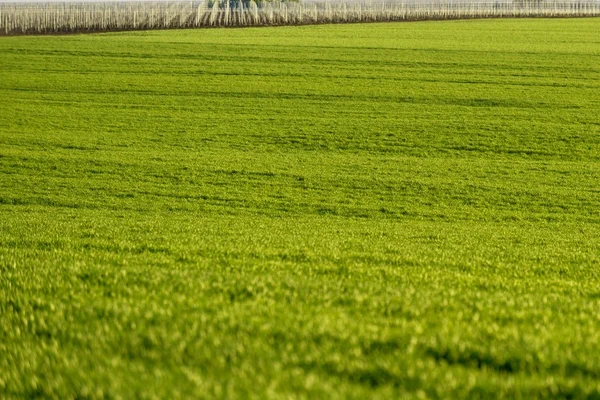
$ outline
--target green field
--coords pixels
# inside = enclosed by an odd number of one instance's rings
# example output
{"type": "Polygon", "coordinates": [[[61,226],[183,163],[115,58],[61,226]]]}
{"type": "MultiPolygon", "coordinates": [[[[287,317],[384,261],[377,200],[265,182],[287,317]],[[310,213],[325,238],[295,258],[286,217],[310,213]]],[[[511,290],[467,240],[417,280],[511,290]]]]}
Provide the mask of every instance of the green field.
{"type": "Polygon", "coordinates": [[[137,32],[87,35],[0,38],[0,398],[324,398],[600,398],[600,19],[526,19],[137,32]]]}

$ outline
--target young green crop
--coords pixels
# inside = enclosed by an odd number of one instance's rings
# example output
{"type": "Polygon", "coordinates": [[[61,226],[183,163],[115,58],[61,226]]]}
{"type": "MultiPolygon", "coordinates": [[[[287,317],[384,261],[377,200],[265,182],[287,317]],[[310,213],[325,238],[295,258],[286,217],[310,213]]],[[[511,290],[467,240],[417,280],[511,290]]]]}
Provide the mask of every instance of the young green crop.
{"type": "Polygon", "coordinates": [[[293,27],[261,29],[148,32],[72,36],[0,38],[0,314],[0,398],[248,398],[473,398],[588,398],[600,395],[600,247],[600,188],[600,54],[597,19],[547,20],[537,19],[293,27]]]}

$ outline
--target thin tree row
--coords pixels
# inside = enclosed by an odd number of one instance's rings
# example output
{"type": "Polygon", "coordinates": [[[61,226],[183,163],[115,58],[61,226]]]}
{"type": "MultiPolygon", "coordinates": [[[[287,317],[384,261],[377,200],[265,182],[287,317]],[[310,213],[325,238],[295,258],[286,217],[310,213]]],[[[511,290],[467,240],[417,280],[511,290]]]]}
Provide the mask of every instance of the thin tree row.
{"type": "Polygon", "coordinates": [[[281,1],[267,2],[256,2],[252,0],[213,0],[197,2],[111,2],[87,3],[0,3],[0,34],[90,32],[207,27],[228,27],[274,25],[386,21],[509,17],[569,17],[600,16],[600,0],[497,0],[485,1],[443,0],[423,1],[417,0],[395,1],[360,1],[314,2],[309,3],[281,1]]]}

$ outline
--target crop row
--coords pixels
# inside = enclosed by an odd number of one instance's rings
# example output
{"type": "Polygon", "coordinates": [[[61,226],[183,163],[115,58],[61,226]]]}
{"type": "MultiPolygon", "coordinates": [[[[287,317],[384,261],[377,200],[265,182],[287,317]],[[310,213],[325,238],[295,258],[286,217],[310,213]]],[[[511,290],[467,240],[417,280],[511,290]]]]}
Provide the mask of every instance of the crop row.
{"type": "Polygon", "coordinates": [[[543,0],[453,1],[441,0],[425,1],[419,0],[397,1],[343,1],[336,2],[320,1],[307,3],[283,1],[266,2],[223,0],[195,2],[117,2],[77,3],[66,2],[40,3],[0,3],[0,34],[51,33],[161,29],[227,26],[250,26],[387,21],[439,19],[489,18],[496,17],[565,17],[600,16],[600,0],[543,0]]]}

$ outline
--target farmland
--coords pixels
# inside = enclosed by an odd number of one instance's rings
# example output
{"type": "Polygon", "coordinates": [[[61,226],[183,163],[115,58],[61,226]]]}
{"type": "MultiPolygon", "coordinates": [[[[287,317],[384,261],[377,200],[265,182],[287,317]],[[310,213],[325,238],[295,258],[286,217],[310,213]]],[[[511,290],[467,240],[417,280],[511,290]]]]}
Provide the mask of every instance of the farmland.
{"type": "Polygon", "coordinates": [[[600,122],[600,19],[494,20],[135,32],[87,35],[0,37],[0,398],[465,398],[587,398],[600,396],[600,122]]]}

